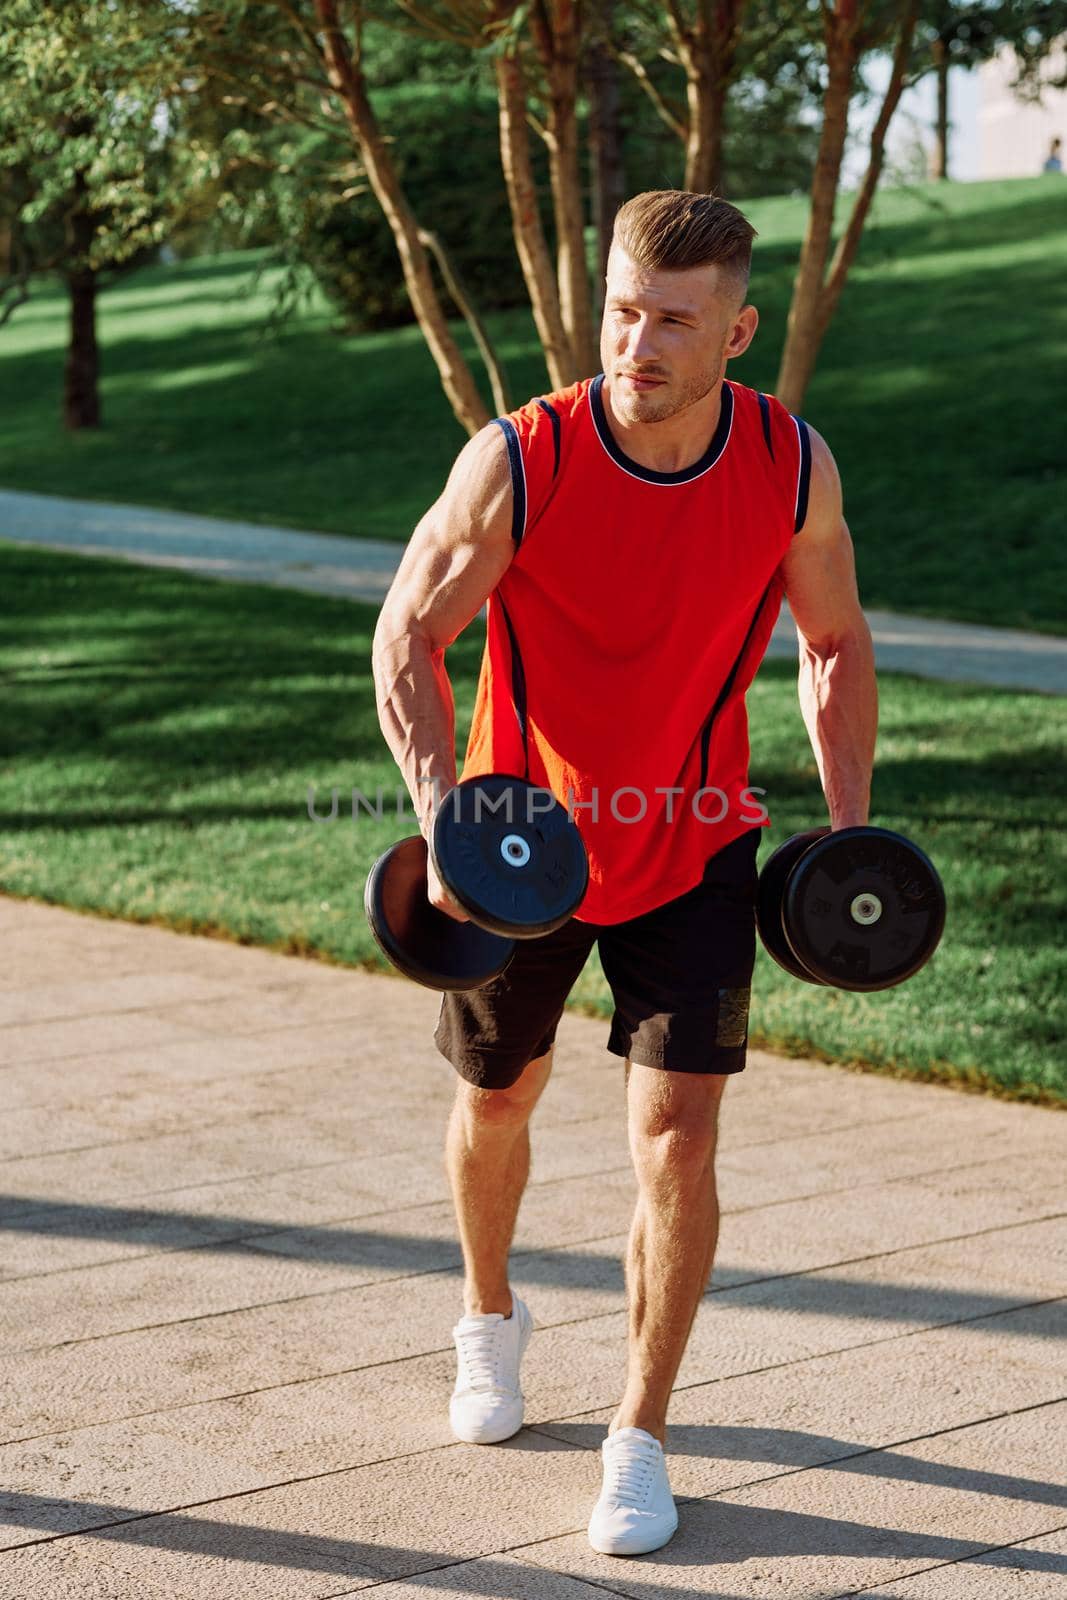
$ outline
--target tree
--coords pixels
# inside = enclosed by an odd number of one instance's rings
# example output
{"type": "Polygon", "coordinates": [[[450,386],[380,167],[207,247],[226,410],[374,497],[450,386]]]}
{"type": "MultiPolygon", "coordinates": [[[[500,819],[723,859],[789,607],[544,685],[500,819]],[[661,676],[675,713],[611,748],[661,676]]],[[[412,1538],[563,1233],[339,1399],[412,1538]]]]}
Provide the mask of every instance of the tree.
{"type": "Polygon", "coordinates": [[[590,32],[584,56],[584,79],[588,104],[588,136],[592,223],[596,239],[594,295],[594,309],[599,315],[615,216],[626,197],[626,185],[622,149],[619,67],[612,49],[615,27],[615,0],[599,0],[592,10],[590,32]]]}
{"type": "Polygon", "coordinates": [[[0,55],[6,67],[0,81],[0,165],[6,202],[8,244],[0,288],[0,321],[28,299],[33,278],[57,271],[64,278],[70,302],[70,333],[63,390],[63,419],[70,430],[100,425],[96,307],[97,294],[163,238],[184,178],[170,158],[165,131],[157,125],[166,18],[146,0],[86,0],[78,6],[27,0],[7,0],[0,23],[0,55]]]}
{"type": "MultiPolygon", "coordinates": [[[[186,70],[194,91],[200,95],[225,94],[240,102],[253,120],[292,122],[334,135],[343,130],[390,229],[410,302],[455,416],[470,434],[488,422],[489,413],[474,377],[450,329],[446,309],[434,272],[434,259],[449,265],[442,243],[421,226],[404,189],[389,141],[380,125],[367,76],[363,40],[369,9],[358,0],[208,0],[188,0],[189,32],[186,70]]],[[[491,360],[482,328],[475,318],[473,331],[491,360]]],[[[452,285],[463,295],[457,279],[451,274],[452,285]]]]}
{"type": "MultiPolygon", "coordinates": [[[[490,31],[483,31],[482,42],[493,36],[493,59],[499,107],[499,146],[516,248],[552,388],[565,387],[579,375],[571,332],[564,320],[561,268],[570,269],[573,250],[573,225],[566,258],[560,252],[554,269],[542,218],[530,144],[529,63],[520,31],[514,26],[517,7],[513,0],[495,0],[490,31]]],[[[556,177],[552,190],[554,200],[560,192],[561,169],[557,150],[556,177]]]]}
{"type": "Polygon", "coordinates": [[[800,408],[824,336],[845,285],[882,170],[887,132],[904,87],[914,36],[920,0],[822,0],[826,68],[822,127],[810,195],[808,223],[799,258],[776,385],[776,396],[793,412],[800,408]],[[890,42],[893,46],[891,74],[870,138],[868,163],[845,229],[830,257],[835,212],[848,127],[849,106],[856,91],[858,67],[866,52],[890,42]]]}
{"type": "Polygon", "coordinates": [[[739,110],[738,89],[757,90],[748,102],[779,122],[784,145],[804,127],[794,119],[798,89],[806,100],[812,59],[820,47],[819,33],[805,0],[783,6],[772,0],[674,0],[668,5],[646,2],[627,7],[625,24],[616,33],[615,52],[649,100],[661,124],[674,134],[685,150],[681,187],[699,192],[751,192],[739,186],[724,157],[731,117],[739,110]],[[678,88],[670,79],[682,79],[678,88]]]}

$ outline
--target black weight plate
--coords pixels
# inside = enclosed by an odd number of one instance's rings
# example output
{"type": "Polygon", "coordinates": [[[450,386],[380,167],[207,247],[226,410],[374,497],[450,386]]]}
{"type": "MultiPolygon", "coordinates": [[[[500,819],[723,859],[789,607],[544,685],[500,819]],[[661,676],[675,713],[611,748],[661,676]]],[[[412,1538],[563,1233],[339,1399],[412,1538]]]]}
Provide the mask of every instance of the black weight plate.
{"type": "Polygon", "coordinates": [[[514,943],[481,929],[472,922],[460,923],[431,905],[427,897],[427,845],[420,834],[399,840],[374,863],[365,885],[364,904],[367,919],[375,938],[386,957],[406,976],[431,989],[461,991],[481,987],[503,972],[514,952],[514,943]]]}
{"type": "Polygon", "coordinates": [[[918,972],[936,949],[944,926],[945,898],[941,880],[927,856],[905,837],[886,829],[862,826],[836,831],[811,847],[791,872],[784,897],[783,926],[791,948],[802,963],[833,986],[855,991],[875,991],[895,986],[918,972]]]}
{"type": "Polygon", "coordinates": [[[481,927],[509,938],[541,937],[565,923],[579,906],[588,885],[588,861],[579,830],[565,809],[548,790],[509,776],[488,775],[465,780],[446,795],[433,824],[432,851],[441,881],[481,927]]]}
{"type": "Polygon", "coordinates": [[[792,835],[771,854],[760,871],[756,907],[757,927],[764,946],[775,961],[790,975],[814,984],[821,984],[823,980],[807,970],[790,947],[784,931],[782,919],[786,883],[791,870],[810,845],[830,832],[827,826],[792,835]]]}

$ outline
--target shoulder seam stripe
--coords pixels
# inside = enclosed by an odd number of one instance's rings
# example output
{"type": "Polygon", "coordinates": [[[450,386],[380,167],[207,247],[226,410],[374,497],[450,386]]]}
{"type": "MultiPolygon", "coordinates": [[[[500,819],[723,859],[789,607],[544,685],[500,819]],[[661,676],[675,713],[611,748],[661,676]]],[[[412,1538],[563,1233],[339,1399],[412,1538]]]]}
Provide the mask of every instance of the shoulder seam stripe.
{"type": "Polygon", "coordinates": [[[763,433],[767,448],[772,462],[775,460],[771,428],[769,403],[766,394],[759,392],[758,397],[763,433]]]}
{"type": "Polygon", "coordinates": [[[560,464],[561,440],[561,420],[559,414],[553,406],[542,398],[538,398],[536,403],[539,408],[549,416],[553,433],[554,458],[553,473],[553,479],[557,476],[560,464]]]}
{"type": "Polygon", "coordinates": [[[527,511],[526,478],[522,452],[517,432],[509,418],[500,417],[493,419],[503,432],[506,441],[513,491],[512,538],[516,549],[520,546],[525,532],[527,511]]]}
{"type": "Polygon", "coordinates": [[[794,533],[799,532],[804,524],[807,514],[810,484],[811,464],[811,446],[809,428],[803,420],[794,416],[793,420],[797,431],[800,452],[795,507],[794,526],[794,533]]]}

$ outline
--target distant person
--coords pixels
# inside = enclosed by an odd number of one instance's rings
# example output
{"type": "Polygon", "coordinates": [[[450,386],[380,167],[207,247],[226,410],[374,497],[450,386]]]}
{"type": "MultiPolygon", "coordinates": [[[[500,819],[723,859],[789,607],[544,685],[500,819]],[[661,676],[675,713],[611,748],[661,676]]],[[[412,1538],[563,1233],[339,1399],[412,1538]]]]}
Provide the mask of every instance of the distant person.
{"type": "Polygon", "coordinates": [[[1056,135],[1051,141],[1049,154],[1043,165],[1043,172],[1061,174],[1063,170],[1062,155],[1062,139],[1056,135]]]}

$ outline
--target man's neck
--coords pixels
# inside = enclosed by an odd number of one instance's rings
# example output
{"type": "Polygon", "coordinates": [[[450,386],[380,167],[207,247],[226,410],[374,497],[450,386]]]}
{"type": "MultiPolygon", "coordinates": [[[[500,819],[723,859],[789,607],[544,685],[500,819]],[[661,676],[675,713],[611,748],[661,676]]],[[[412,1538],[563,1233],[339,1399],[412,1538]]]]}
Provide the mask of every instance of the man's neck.
{"type": "Polygon", "coordinates": [[[669,473],[682,471],[694,464],[705,454],[718,426],[722,403],[722,379],[705,395],[682,411],[658,422],[629,422],[619,416],[611,401],[610,380],[606,378],[602,390],[605,414],[613,436],[624,453],[640,465],[657,472],[669,473]]]}

